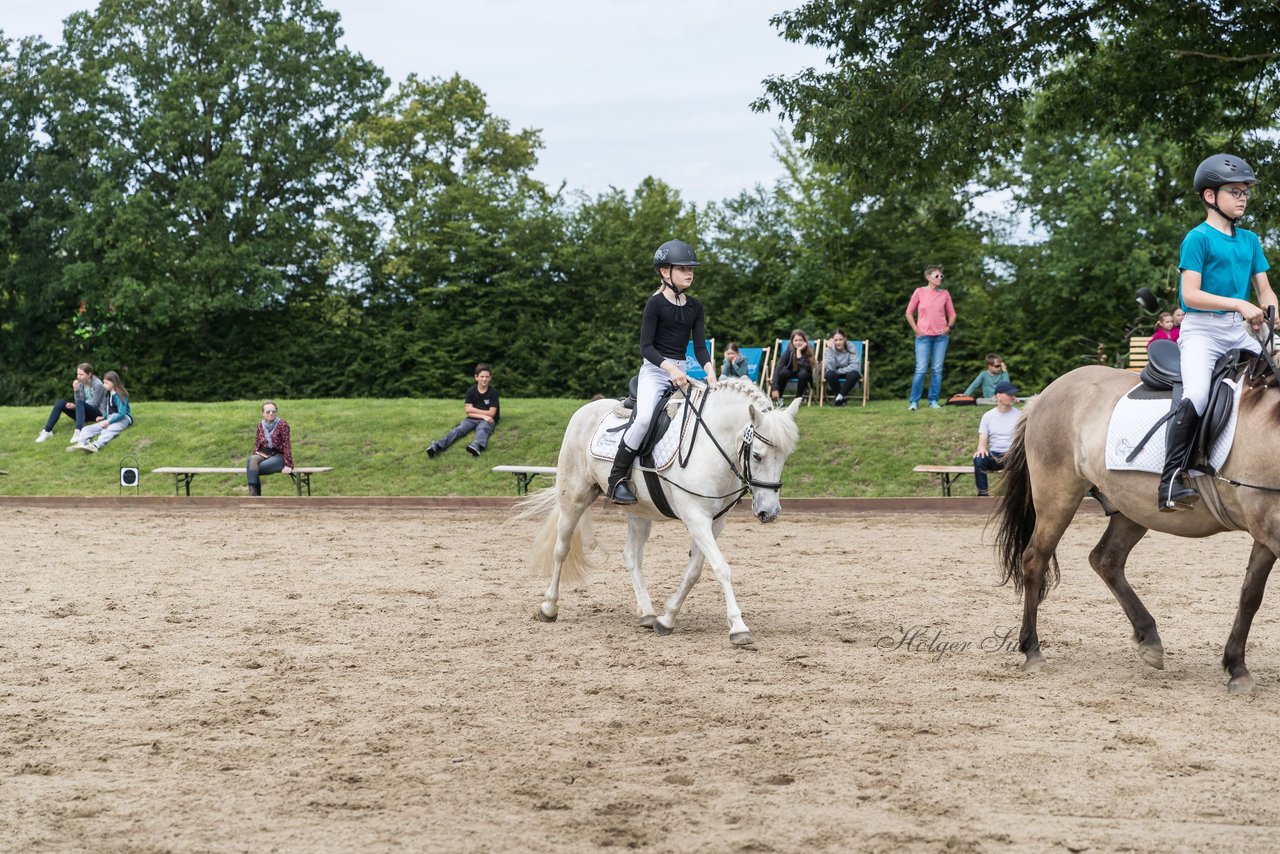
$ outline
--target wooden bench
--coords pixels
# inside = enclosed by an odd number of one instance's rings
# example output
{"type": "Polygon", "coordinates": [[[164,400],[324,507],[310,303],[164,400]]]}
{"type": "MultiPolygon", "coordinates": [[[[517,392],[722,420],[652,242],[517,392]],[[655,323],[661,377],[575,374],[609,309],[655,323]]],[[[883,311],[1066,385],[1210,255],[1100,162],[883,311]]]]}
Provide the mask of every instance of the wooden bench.
{"type": "MultiPolygon", "coordinates": [[[[179,495],[179,487],[185,485],[187,497],[191,495],[191,483],[195,476],[201,474],[232,474],[245,475],[245,467],[161,467],[153,469],[152,473],[173,475],[175,479],[175,495],[179,495]]],[[[298,496],[302,496],[304,487],[307,495],[311,496],[311,475],[332,471],[332,467],[294,467],[290,474],[297,489],[298,496]]]]}
{"type": "Polygon", "coordinates": [[[1141,337],[1134,336],[1129,339],[1128,370],[1140,373],[1148,363],[1148,346],[1151,340],[1151,336],[1141,337]]]}
{"type": "Polygon", "coordinates": [[[538,475],[546,475],[554,477],[557,468],[553,466],[525,466],[499,465],[492,467],[492,471],[511,473],[515,475],[517,484],[517,495],[527,494],[531,481],[538,475]]]}
{"type": "MultiPolygon", "coordinates": [[[[913,468],[914,472],[940,475],[943,497],[952,497],[951,489],[952,483],[959,477],[966,474],[972,475],[975,471],[972,464],[967,466],[955,465],[918,465],[913,468]]],[[[1000,471],[990,471],[988,475],[998,475],[1000,471]]]]}

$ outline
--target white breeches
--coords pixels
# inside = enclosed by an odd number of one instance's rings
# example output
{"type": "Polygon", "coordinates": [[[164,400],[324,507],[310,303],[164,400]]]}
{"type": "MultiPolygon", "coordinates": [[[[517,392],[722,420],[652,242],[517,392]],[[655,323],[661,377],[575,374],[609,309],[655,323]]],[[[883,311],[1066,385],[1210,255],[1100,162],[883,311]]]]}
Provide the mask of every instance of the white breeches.
{"type": "Polygon", "coordinates": [[[637,396],[634,420],[623,436],[623,441],[629,448],[636,449],[643,440],[650,426],[656,405],[661,395],[672,386],[670,375],[666,371],[645,360],[639,372],[637,396]]]}
{"type": "Polygon", "coordinates": [[[1202,415],[1206,407],[1213,367],[1219,357],[1231,349],[1242,349],[1260,353],[1261,346],[1239,314],[1233,312],[1222,314],[1189,312],[1185,315],[1179,334],[1180,357],[1184,399],[1191,401],[1198,414],[1202,415]]]}

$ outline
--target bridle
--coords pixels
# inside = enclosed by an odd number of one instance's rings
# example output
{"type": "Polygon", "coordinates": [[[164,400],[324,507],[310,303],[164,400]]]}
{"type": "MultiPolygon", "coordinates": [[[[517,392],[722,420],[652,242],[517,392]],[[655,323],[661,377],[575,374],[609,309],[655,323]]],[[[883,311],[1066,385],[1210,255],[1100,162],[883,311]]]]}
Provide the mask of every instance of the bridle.
{"type": "Polygon", "coordinates": [[[685,418],[692,414],[696,422],[689,443],[689,455],[677,454],[680,468],[686,468],[690,459],[699,428],[705,428],[708,437],[717,451],[740,481],[740,488],[720,496],[702,494],[689,489],[656,471],[653,473],[661,480],[695,497],[717,500],[733,499],[711,518],[716,519],[725,514],[756,488],[781,491],[782,481],[764,481],[753,477],[751,469],[752,447],[756,441],[769,447],[777,447],[776,443],[759,434],[751,423],[743,429],[738,455],[739,466],[720,444],[703,418],[701,410],[706,404],[710,389],[705,389],[699,405],[695,405],[685,385],[679,389],[685,398],[686,408],[685,418]]]}

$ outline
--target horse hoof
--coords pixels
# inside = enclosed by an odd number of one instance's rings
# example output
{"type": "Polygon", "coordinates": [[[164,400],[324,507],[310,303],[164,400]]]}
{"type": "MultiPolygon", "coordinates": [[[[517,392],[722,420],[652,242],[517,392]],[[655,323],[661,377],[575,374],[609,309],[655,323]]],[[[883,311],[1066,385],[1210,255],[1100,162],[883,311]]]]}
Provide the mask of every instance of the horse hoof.
{"type": "Polygon", "coordinates": [[[1156,644],[1151,645],[1138,645],[1138,654],[1141,660],[1153,668],[1159,670],[1164,670],[1163,650],[1162,645],[1156,644]]]}
{"type": "Polygon", "coordinates": [[[746,632],[730,633],[730,639],[732,645],[739,646],[753,645],[755,641],[750,631],[744,631],[746,632]]]}
{"type": "Polygon", "coordinates": [[[657,621],[656,615],[649,614],[641,617],[639,621],[639,626],[643,628],[653,629],[657,621]]]}
{"type": "Polygon", "coordinates": [[[1251,674],[1246,673],[1230,680],[1228,684],[1228,694],[1249,694],[1254,686],[1254,680],[1251,674]]]}
{"type": "Polygon", "coordinates": [[[665,625],[659,620],[655,618],[653,626],[653,630],[656,635],[663,636],[668,636],[672,634],[674,630],[674,627],[669,627],[665,625]]]}
{"type": "Polygon", "coordinates": [[[540,605],[535,611],[534,617],[536,621],[547,623],[555,623],[558,615],[546,615],[540,605]]]}
{"type": "Polygon", "coordinates": [[[1043,656],[1038,653],[1034,655],[1028,654],[1025,661],[1022,665],[1022,671],[1029,673],[1038,673],[1044,668],[1047,662],[1043,656]]]}

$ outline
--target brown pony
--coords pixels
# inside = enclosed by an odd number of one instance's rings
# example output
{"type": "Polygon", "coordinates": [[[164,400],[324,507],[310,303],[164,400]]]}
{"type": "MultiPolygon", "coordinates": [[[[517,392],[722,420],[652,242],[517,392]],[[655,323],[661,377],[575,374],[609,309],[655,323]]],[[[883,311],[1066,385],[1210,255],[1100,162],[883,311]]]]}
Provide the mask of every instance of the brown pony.
{"type": "Polygon", "coordinates": [[[1235,619],[1222,659],[1230,693],[1248,693],[1255,683],[1245,664],[1245,644],[1271,569],[1280,551],[1280,463],[1271,439],[1280,423],[1280,395],[1261,381],[1244,384],[1233,446],[1217,478],[1199,477],[1192,481],[1200,491],[1217,490],[1229,524],[1218,521],[1201,499],[1190,511],[1164,513],[1157,511],[1157,474],[1106,469],[1105,446],[1109,417],[1120,397],[1140,381],[1133,372],[1087,365],[1057,379],[1028,407],[1005,459],[1004,496],[998,509],[998,543],[1004,579],[1025,595],[1019,648],[1025,655],[1024,670],[1035,672],[1045,665],[1036,629],[1038,605],[1060,576],[1055,550],[1084,496],[1092,490],[1108,512],[1110,524],[1089,557],[1090,564],[1108,586],[1132,624],[1139,657],[1150,666],[1163,670],[1163,648],[1154,620],[1125,578],[1125,559],[1149,529],[1196,539],[1231,530],[1246,530],[1254,540],[1235,619]]]}

